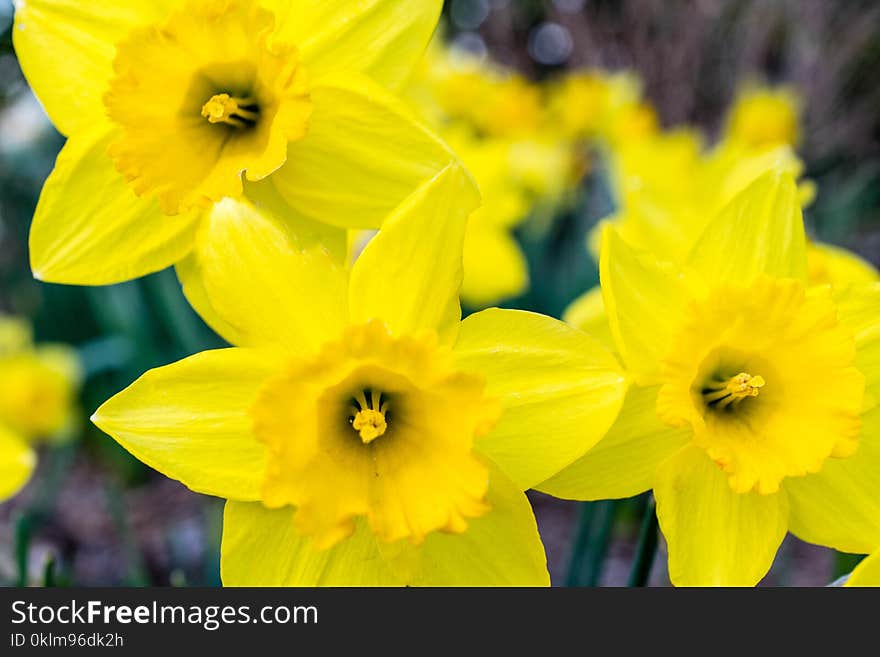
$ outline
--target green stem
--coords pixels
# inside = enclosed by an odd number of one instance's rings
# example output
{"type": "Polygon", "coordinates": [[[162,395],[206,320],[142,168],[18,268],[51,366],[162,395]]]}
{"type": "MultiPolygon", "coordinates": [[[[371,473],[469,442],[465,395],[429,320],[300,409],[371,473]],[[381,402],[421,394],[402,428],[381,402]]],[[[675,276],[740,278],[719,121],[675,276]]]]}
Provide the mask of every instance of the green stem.
{"type": "Polygon", "coordinates": [[[579,586],[584,561],[587,553],[590,540],[591,531],[595,508],[595,503],[586,502],[580,505],[579,517],[566,580],[566,586],[571,587],[579,586]]]}
{"type": "Polygon", "coordinates": [[[29,549],[32,531],[32,523],[30,514],[24,514],[18,518],[15,524],[15,553],[18,576],[16,587],[24,587],[28,585],[29,549]]]}
{"type": "Polygon", "coordinates": [[[659,539],[659,532],[655,502],[652,497],[648,504],[642,524],[634,562],[628,583],[632,587],[645,587],[648,582],[652,566],[656,555],[659,539]]]}
{"type": "Polygon", "coordinates": [[[46,588],[53,588],[57,586],[56,571],[56,561],[54,556],[50,556],[47,560],[43,572],[43,586],[46,588]]]}
{"type": "Polygon", "coordinates": [[[601,577],[604,561],[606,557],[616,515],[618,501],[604,501],[592,503],[586,503],[582,507],[566,584],[571,587],[584,586],[597,586],[601,577]]]}
{"type": "Polygon", "coordinates": [[[600,502],[599,514],[600,518],[599,530],[595,540],[591,540],[591,557],[585,579],[585,586],[595,587],[599,584],[610,542],[615,519],[618,502],[614,500],[600,502]]]}

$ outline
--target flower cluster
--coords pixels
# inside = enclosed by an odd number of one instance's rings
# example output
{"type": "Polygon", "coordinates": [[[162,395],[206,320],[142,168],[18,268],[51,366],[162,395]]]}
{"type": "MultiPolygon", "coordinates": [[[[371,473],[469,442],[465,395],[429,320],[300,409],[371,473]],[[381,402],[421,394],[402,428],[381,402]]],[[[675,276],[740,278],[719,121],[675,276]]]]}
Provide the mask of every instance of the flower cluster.
{"type": "MultiPolygon", "coordinates": [[[[732,110],[722,140],[709,150],[694,129],[663,131],[634,76],[586,70],[538,85],[515,73],[431,43],[442,0],[221,0],[103,1],[90,9],[46,0],[27,0],[16,10],[15,46],[27,79],[67,142],[43,190],[29,236],[33,275],[44,281],[82,285],[117,283],[173,266],[192,308],[231,345],[149,371],[94,412],[92,421],[138,459],[196,492],[226,499],[221,558],[224,585],[548,585],[545,553],[525,490],[580,500],[623,498],[652,490],[668,547],[670,578],[675,585],[754,585],[766,574],[787,531],[814,543],[864,555],[880,545],[880,281],[870,265],[806,237],[801,210],[814,192],[794,151],[799,139],[797,104],[791,90],[747,89],[732,110]],[[513,231],[530,216],[550,217],[571,201],[593,159],[609,173],[618,208],[592,234],[602,284],[573,305],[564,322],[543,315],[491,308],[463,318],[460,302],[481,309],[524,292],[530,278],[513,231]]],[[[0,430],[4,494],[11,494],[33,467],[33,454],[14,436],[53,435],[67,423],[73,374],[17,336],[13,327],[0,333],[0,430]]],[[[871,581],[876,567],[867,561],[849,582],[871,581]]]]}
{"type": "Polygon", "coordinates": [[[545,231],[555,215],[575,205],[581,181],[590,168],[591,151],[597,146],[637,140],[656,131],[656,114],[642,99],[638,80],[630,74],[608,74],[598,71],[572,73],[543,83],[532,82],[515,71],[443,44],[436,38],[407,88],[407,96],[425,119],[453,147],[479,184],[484,204],[471,216],[464,247],[464,278],[460,297],[468,307],[483,308],[526,293],[531,280],[527,261],[513,233],[528,221],[533,231],[545,231]]]}

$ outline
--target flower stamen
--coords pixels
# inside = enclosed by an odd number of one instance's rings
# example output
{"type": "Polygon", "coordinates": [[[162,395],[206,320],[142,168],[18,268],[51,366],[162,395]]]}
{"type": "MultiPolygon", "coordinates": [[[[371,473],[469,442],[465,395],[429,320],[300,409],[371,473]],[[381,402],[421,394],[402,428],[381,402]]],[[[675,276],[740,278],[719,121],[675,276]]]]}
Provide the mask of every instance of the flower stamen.
{"type": "Polygon", "coordinates": [[[354,399],[354,404],[351,409],[352,415],[350,419],[353,428],[359,432],[362,441],[366,446],[385,434],[388,428],[387,408],[388,404],[387,400],[383,401],[381,392],[372,389],[364,391],[359,391],[354,399]]]}
{"type": "Polygon", "coordinates": [[[741,373],[727,379],[717,379],[709,382],[702,390],[703,399],[708,406],[718,409],[724,409],[732,405],[737,405],[745,399],[751,397],[756,397],[760,394],[760,390],[766,383],[762,376],[753,376],[747,373],[741,373]]]}
{"type": "Polygon", "coordinates": [[[353,428],[359,432],[361,439],[364,444],[369,444],[386,433],[387,427],[387,422],[384,413],[371,409],[367,409],[358,412],[355,417],[352,424],[353,428]]]}
{"type": "Polygon", "coordinates": [[[244,98],[233,97],[226,93],[214,95],[202,108],[202,116],[208,119],[211,124],[223,123],[238,128],[244,128],[253,127],[259,119],[259,106],[256,99],[252,97],[244,98]]]}

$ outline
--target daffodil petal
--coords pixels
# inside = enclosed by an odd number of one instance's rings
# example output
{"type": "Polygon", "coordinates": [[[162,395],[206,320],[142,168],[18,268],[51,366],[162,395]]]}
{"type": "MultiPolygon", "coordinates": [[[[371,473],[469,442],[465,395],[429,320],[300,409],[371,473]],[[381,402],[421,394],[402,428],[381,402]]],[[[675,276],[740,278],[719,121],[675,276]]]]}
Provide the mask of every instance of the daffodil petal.
{"type": "Polygon", "coordinates": [[[605,309],[602,290],[600,286],[596,286],[571,303],[563,315],[563,321],[574,327],[584,331],[596,338],[608,349],[613,351],[615,347],[607,313],[605,309]]]}
{"type": "Polygon", "coordinates": [[[227,349],[201,353],[171,365],[149,371],[127,388],[102,405],[92,417],[93,422],[142,462],[197,492],[242,501],[259,500],[265,468],[266,457],[265,448],[253,435],[248,411],[263,383],[278,370],[277,359],[264,353],[241,349],[227,349]]]}
{"type": "Polygon", "coordinates": [[[187,262],[179,271],[184,281],[185,291],[213,328],[236,345],[256,347],[275,346],[297,353],[311,353],[340,333],[346,324],[347,273],[343,265],[316,240],[299,238],[295,226],[281,221],[244,200],[238,201],[227,198],[213,206],[197,236],[193,262],[187,262]]]}
{"type": "Polygon", "coordinates": [[[182,0],[153,0],[121,3],[117,0],[95,0],[88,2],[77,0],[23,0],[16,3],[13,39],[18,60],[27,79],[55,125],[64,134],[69,135],[106,120],[102,97],[112,72],[112,63],[116,50],[115,46],[132,28],[159,20],[170,12],[182,0]]]}
{"type": "Polygon", "coordinates": [[[456,158],[446,146],[415,118],[404,104],[375,83],[364,78],[350,76],[325,81],[313,88],[311,96],[314,108],[307,136],[289,146],[287,164],[273,174],[273,181],[284,198],[298,213],[315,220],[346,228],[379,228],[389,214],[420,186],[433,178],[456,158]]]}
{"type": "Polygon", "coordinates": [[[477,442],[478,448],[496,463],[524,490],[542,482],[573,462],[599,441],[614,421],[623,403],[627,382],[615,359],[593,338],[552,318],[520,311],[490,309],[471,316],[463,322],[455,351],[461,369],[483,375],[487,381],[487,394],[501,401],[503,412],[493,431],[477,442]]]}
{"type": "Polygon", "coordinates": [[[582,457],[546,481],[536,486],[537,490],[565,499],[591,500],[628,498],[649,490],[653,485],[657,469],[661,463],[688,443],[691,438],[691,430],[682,428],[673,428],[659,421],[655,411],[658,386],[647,388],[632,386],[629,390],[617,420],[605,436],[582,457]]]}
{"type": "Polygon", "coordinates": [[[274,10],[279,21],[279,36],[299,45],[311,75],[318,79],[331,73],[357,71],[366,73],[386,86],[395,87],[403,84],[422,55],[436,27],[443,4],[442,0],[420,0],[416,2],[401,2],[397,0],[302,0],[295,3],[279,0],[271,0],[266,4],[274,10]]]}
{"type": "Polygon", "coordinates": [[[866,379],[866,410],[880,404],[880,282],[865,285],[855,285],[847,287],[836,294],[838,305],[838,316],[842,324],[853,332],[856,345],[856,366],[866,379]]]}
{"type": "Polygon", "coordinates": [[[850,587],[880,587],[880,551],[877,552],[863,560],[854,570],[846,582],[845,586],[850,587]]]}
{"type": "Polygon", "coordinates": [[[290,507],[270,511],[260,503],[227,502],[225,509],[221,554],[221,575],[224,586],[236,587],[247,586],[389,586],[402,585],[381,555],[375,537],[362,520],[353,535],[327,550],[316,550],[311,540],[298,534],[294,527],[294,509],[290,507]]]}
{"type": "Polygon", "coordinates": [[[694,246],[689,259],[689,266],[710,286],[729,284],[746,286],[762,274],[780,278],[807,279],[807,255],[802,213],[795,181],[791,173],[775,168],[764,173],[733,198],[708,225],[694,246]]]}
{"type": "Polygon", "coordinates": [[[258,182],[245,181],[244,190],[247,197],[258,210],[288,225],[300,245],[305,248],[319,247],[327,250],[341,263],[346,262],[348,257],[349,231],[327,223],[310,219],[293,211],[278,191],[271,176],[258,182]]]}
{"type": "MultiPolygon", "coordinates": [[[[348,255],[348,233],[343,229],[304,218],[293,211],[286,203],[277,191],[271,177],[257,183],[245,182],[245,193],[258,212],[269,216],[285,225],[291,232],[302,247],[309,249],[325,249],[340,263],[346,262],[348,255]]],[[[241,345],[248,343],[248,336],[240,332],[232,325],[221,318],[211,304],[204,283],[204,274],[197,249],[176,265],[176,272],[188,301],[196,311],[211,328],[231,344],[241,345]]]]}
{"type": "Polygon", "coordinates": [[[528,266],[525,256],[515,238],[503,228],[478,226],[472,218],[468,224],[463,250],[464,276],[461,293],[462,301],[467,305],[474,308],[484,308],[504,300],[520,295],[528,288],[529,280],[528,266]]]}
{"type": "MultiPolygon", "coordinates": [[[[304,218],[293,211],[280,196],[270,177],[257,183],[245,182],[245,193],[258,212],[270,216],[287,226],[302,247],[309,249],[326,249],[340,263],[346,262],[348,255],[348,232],[343,229],[304,218]]],[[[204,283],[204,274],[201,268],[198,252],[194,251],[183,260],[176,265],[176,271],[187,299],[199,315],[221,336],[231,344],[246,344],[249,339],[220,317],[211,304],[204,283]]]]}
{"type": "Polygon", "coordinates": [[[408,585],[419,586],[550,586],[545,554],[532,509],[524,493],[495,467],[490,468],[490,486],[487,500],[492,509],[486,515],[468,522],[468,529],[463,534],[431,533],[419,547],[400,543],[389,546],[380,545],[380,549],[408,585]]]}
{"type": "Polygon", "coordinates": [[[114,166],[106,151],[113,138],[111,133],[92,131],[71,137],[58,156],[54,170],[44,185],[30,231],[30,255],[34,277],[47,282],[83,285],[103,285],[121,282],[161,270],[184,258],[192,247],[199,216],[192,214],[164,216],[156,199],[137,197],[114,166]]]}
{"type": "Polygon", "coordinates": [[[462,277],[462,247],[468,215],[478,202],[476,190],[467,172],[453,163],[415,192],[388,220],[384,228],[368,244],[354,265],[351,274],[349,297],[350,318],[353,323],[363,323],[373,319],[383,320],[398,336],[435,330],[444,342],[454,342],[460,319],[459,293],[462,277]]]}
{"type": "Polygon", "coordinates": [[[756,493],[736,494],[730,488],[727,475],[710,460],[703,450],[689,445],[678,452],[660,466],[654,486],[659,524],[668,544],[670,579],[675,586],[754,586],[762,579],[771,566],[778,548],[786,534],[788,507],[785,494],[763,495],[756,493]]]}
{"type": "Polygon", "coordinates": [[[813,284],[830,284],[836,288],[842,288],[852,284],[858,284],[871,283],[880,280],[880,272],[872,265],[857,255],[843,248],[829,244],[814,242],[808,245],[808,261],[810,281],[813,284]]]}
{"type": "Polygon", "coordinates": [[[4,501],[18,492],[28,481],[33,471],[37,461],[36,454],[25,441],[0,425],[0,502],[4,501]]]}
{"type": "Polygon", "coordinates": [[[604,303],[608,315],[611,332],[623,360],[640,385],[653,385],[659,381],[660,362],[668,352],[677,328],[676,322],[684,305],[684,287],[678,278],[644,254],[635,251],[609,225],[604,232],[600,258],[600,272],[604,303]]]}
{"type": "Polygon", "coordinates": [[[862,435],[856,453],[848,458],[827,460],[820,472],[805,477],[789,478],[783,484],[791,503],[790,527],[792,532],[805,541],[834,548],[841,551],[859,554],[868,553],[880,545],[880,442],[880,406],[865,415],[862,435]]]}

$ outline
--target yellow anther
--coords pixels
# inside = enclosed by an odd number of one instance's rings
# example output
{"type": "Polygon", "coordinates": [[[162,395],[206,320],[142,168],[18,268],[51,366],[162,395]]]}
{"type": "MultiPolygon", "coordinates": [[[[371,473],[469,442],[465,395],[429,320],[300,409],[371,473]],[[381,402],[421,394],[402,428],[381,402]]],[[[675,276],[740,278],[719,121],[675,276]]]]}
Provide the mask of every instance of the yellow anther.
{"type": "Polygon", "coordinates": [[[353,428],[359,432],[361,439],[364,444],[369,444],[386,433],[387,427],[386,417],[383,411],[366,408],[357,412],[352,423],[353,428]]]}
{"type": "Polygon", "coordinates": [[[750,397],[756,397],[760,394],[760,390],[766,383],[762,376],[755,376],[745,373],[741,373],[726,380],[712,382],[703,389],[703,397],[706,403],[716,408],[724,408],[750,397]]]}
{"type": "Polygon", "coordinates": [[[202,115],[212,124],[222,123],[240,128],[253,126],[259,118],[256,98],[237,98],[224,93],[215,95],[202,107],[202,115]]]}

